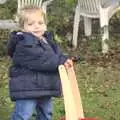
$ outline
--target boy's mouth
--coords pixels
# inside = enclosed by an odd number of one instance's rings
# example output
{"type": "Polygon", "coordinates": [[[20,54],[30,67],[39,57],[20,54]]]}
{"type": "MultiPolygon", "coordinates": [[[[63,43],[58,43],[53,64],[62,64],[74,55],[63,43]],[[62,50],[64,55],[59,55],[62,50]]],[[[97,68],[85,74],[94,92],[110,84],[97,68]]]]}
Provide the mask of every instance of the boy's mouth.
{"type": "Polygon", "coordinates": [[[44,33],[41,31],[35,31],[31,32],[36,36],[39,37],[43,35],[44,33]]]}
{"type": "Polygon", "coordinates": [[[39,31],[33,31],[33,33],[37,33],[35,34],[42,33],[39,31]]]}

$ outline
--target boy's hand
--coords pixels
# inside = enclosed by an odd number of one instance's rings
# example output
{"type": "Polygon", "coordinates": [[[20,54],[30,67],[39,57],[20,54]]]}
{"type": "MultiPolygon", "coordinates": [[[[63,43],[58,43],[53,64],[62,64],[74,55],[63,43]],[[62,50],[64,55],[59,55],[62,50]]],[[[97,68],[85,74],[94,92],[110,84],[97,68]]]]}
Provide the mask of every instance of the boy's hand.
{"type": "Polygon", "coordinates": [[[67,69],[73,66],[73,61],[71,59],[67,59],[65,63],[64,64],[65,68],[67,69]]]}

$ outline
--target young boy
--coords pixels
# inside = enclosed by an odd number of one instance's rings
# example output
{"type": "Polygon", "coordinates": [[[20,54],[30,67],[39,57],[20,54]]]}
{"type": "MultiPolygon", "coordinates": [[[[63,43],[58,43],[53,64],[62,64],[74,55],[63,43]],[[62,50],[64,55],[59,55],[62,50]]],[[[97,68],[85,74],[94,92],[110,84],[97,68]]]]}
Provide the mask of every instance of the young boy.
{"type": "Polygon", "coordinates": [[[59,50],[56,44],[53,43],[52,38],[53,40],[52,35],[48,32],[46,32],[46,29],[45,16],[43,12],[40,8],[34,7],[27,7],[29,8],[24,8],[21,10],[21,14],[19,17],[19,21],[21,29],[22,27],[22,32],[15,32],[15,31],[10,34],[8,44],[8,54],[12,59],[12,65],[9,70],[9,82],[10,96],[12,101],[15,101],[15,106],[14,111],[11,117],[11,120],[29,120],[32,115],[34,110],[36,109],[37,115],[37,120],[51,120],[52,116],[52,102],[51,98],[53,97],[57,97],[61,96],[61,85],[58,71],[58,67],[60,64],[64,64],[67,70],[71,65],[72,67],[72,60],[63,55],[59,50]]]}

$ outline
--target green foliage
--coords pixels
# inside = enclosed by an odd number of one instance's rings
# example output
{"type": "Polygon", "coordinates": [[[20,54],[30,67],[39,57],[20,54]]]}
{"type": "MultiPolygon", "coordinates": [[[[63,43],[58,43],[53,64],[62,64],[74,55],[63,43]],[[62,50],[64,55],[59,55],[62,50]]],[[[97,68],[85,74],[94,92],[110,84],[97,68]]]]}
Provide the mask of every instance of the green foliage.
{"type": "Polygon", "coordinates": [[[1,4],[0,7],[0,19],[9,19],[13,18],[15,13],[16,13],[17,9],[17,0],[8,0],[5,4],[1,4]]]}
{"type": "Polygon", "coordinates": [[[0,56],[0,120],[8,120],[9,116],[10,113],[13,106],[13,105],[10,100],[9,98],[8,83],[8,69],[9,63],[10,63],[8,59],[3,57],[1,58],[0,56]]]}
{"type": "Polygon", "coordinates": [[[57,1],[52,1],[54,2],[50,5],[52,6],[49,6],[48,11],[48,26],[49,30],[53,31],[53,32],[59,36],[61,36],[65,38],[65,36],[67,33],[68,32],[72,32],[72,22],[71,22],[73,18],[75,5],[75,0],[73,3],[72,0],[68,1],[62,0],[55,0],[57,1]]]}
{"type": "Polygon", "coordinates": [[[6,47],[4,46],[6,46],[4,42],[5,41],[0,41],[0,56],[2,56],[6,55],[6,47]]]}
{"type": "Polygon", "coordinates": [[[70,5],[74,5],[72,4],[77,3],[77,0],[65,0],[66,4],[70,5]]]}
{"type": "Polygon", "coordinates": [[[61,98],[56,98],[52,100],[54,100],[54,105],[53,114],[54,112],[53,116],[53,120],[58,120],[60,118],[62,118],[60,117],[65,115],[64,106],[63,99],[61,98]]]}
{"type": "Polygon", "coordinates": [[[7,55],[7,49],[6,51],[7,46],[8,34],[9,31],[7,30],[0,30],[0,36],[1,34],[0,39],[0,56],[4,56],[7,55]]]}

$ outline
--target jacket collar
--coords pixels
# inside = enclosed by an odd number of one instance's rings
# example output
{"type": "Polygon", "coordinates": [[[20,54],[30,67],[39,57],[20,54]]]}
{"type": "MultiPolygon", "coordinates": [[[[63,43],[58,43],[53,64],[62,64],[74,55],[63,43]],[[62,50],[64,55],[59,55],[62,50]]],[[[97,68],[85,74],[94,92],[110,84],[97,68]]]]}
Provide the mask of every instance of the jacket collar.
{"type": "MultiPolygon", "coordinates": [[[[21,32],[24,34],[22,34],[25,41],[25,44],[30,45],[35,44],[39,44],[43,41],[41,40],[39,40],[39,38],[30,33],[26,32],[21,32]]],[[[44,35],[43,35],[46,39],[46,41],[50,44],[51,44],[52,36],[52,34],[51,33],[46,31],[44,35]]]]}

